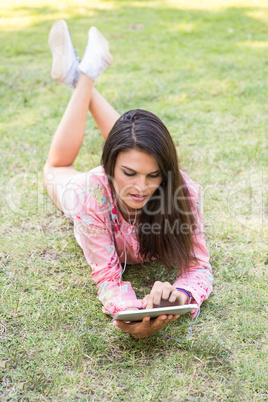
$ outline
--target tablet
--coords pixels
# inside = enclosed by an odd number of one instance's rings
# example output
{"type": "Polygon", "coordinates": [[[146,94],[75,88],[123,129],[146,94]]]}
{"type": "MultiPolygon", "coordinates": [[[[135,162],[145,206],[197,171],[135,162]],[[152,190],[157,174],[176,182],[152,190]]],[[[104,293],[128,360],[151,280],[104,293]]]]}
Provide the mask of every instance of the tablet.
{"type": "Polygon", "coordinates": [[[129,310],[124,311],[117,313],[115,317],[114,316],[113,321],[117,320],[128,321],[141,321],[144,317],[149,316],[153,318],[163,314],[167,315],[171,314],[173,315],[177,314],[182,315],[199,308],[197,304],[187,304],[189,305],[184,305],[168,307],[164,307],[148,309],[134,310],[133,311],[129,310]]]}

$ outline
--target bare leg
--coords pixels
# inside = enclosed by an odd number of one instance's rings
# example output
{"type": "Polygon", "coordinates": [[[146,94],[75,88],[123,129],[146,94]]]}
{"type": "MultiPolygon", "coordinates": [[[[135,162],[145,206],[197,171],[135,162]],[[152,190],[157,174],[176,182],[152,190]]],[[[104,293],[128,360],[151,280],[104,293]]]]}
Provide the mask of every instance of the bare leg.
{"type": "Polygon", "coordinates": [[[89,105],[89,109],[105,141],[106,140],[111,129],[120,116],[120,115],[106,100],[95,88],[93,88],[91,97],[89,105]]]}
{"type": "Polygon", "coordinates": [[[78,84],[67,107],[62,119],[57,129],[51,145],[47,161],[48,164],[54,167],[58,167],[71,166],[75,159],[82,145],[85,133],[85,128],[88,108],[89,109],[105,141],[109,133],[114,124],[120,115],[93,86],[94,82],[84,74],[81,74],[78,84]]]}
{"type": "Polygon", "coordinates": [[[47,161],[52,166],[57,167],[70,166],[74,161],[82,145],[85,133],[85,128],[87,116],[88,108],[90,101],[94,81],[85,75],[81,74],[79,81],[75,90],[74,91],[60,123],[57,129],[51,145],[47,161]]]}
{"type": "Polygon", "coordinates": [[[81,74],[79,81],[53,138],[48,157],[44,169],[44,184],[51,199],[58,208],[62,210],[59,198],[59,192],[63,183],[73,176],[79,173],[72,165],[82,145],[84,139],[87,114],[89,109],[100,130],[103,137],[106,140],[109,133],[115,122],[120,116],[115,110],[99,93],[93,86],[95,82],[85,75],[81,74]]]}
{"type": "Polygon", "coordinates": [[[75,90],[74,91],[60,123],[53,138],[48,157],[44,169],[44,184],[50,197],[55,205],[62,211],[62,208],[59,199],[59,192],[62,184],[75,175],[80,173],[71,166],[75,159],[82,145],[85,133],[85,128],[88,110],[94,81],[85,75],[81,74],[79,81],[75,90]]]}

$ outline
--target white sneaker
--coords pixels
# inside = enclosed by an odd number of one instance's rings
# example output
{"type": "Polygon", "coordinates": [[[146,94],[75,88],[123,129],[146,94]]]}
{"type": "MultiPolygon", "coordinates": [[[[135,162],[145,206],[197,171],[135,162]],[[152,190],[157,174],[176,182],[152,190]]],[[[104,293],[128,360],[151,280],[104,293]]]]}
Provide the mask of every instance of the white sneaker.
{"type": "Polygon", "coordinates": [[[51,73],[53,80],[63,83],[68,84],[71,88],[75,87],[78,81],[80,75],[80,71],[78,68],[79,60],[73,47],[69,30],[67,24],[64,20],[57,20],[53,25],[50,31],[49,36],[48,42],[53,56],[53,61],[51,73]]]}
{"type": "Polygon", "coordinates": [[[96,27],[91,27],[88,33],[88,43],[82,60],[79,66],[79,70],[95,81],[101,73],[102,74],[105,70],[105,69],[113,63],[113,58],[109,50],[109,43],[101,33],[96,27]]]}

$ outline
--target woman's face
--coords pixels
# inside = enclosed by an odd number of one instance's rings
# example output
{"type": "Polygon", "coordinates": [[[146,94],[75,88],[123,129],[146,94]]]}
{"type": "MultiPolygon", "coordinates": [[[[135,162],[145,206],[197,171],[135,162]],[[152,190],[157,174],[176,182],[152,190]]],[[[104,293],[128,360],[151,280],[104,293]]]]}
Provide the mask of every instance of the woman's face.
{"type": "Polygon", "coordinates": [[[158,164],[155,158],[151,155],[144,151],[140,151],[133,149],[119,153],[116,162],[114,172],[114,188],[117,196],[124,206],[131,212],[142,208],[153,194],[162,181],[162,178],[158,164]]]}

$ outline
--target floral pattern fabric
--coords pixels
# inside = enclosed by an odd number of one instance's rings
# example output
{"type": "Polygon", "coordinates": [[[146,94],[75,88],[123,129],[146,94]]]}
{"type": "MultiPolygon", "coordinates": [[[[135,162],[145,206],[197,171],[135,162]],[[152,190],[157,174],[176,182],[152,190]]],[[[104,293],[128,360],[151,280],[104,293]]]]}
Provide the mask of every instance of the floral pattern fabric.
{"type": "MultiPolygon", "coordinates": [[[[113,316],[118,312],[131,307],[142,308],[142,301],[137,298],[131,284],[122,280],[123,269],[121,263],[125,263],[125,257],[128,264],[142,263],[146,261],[139,253],[139,246],[134,226],[124,220],[117,206],[115,197],[102,166],[100,166],[90,171],[73,176],[62,188],[60,198],[63,210],[66,216],[73,222],[75,238],[83,250],[86,259],[92,269],[91,277],[97,284],[99,298],[103,305],[103,311],[113,316]]],[[[209,261],[209,254],[205,244],[200,194],[198,187],[185,173],[180,171],[189,190],[192,202],[195,207],[195,213],[197,220],[197,226],[195,236],[195,256],[198,263],[190,265],[186,274],[182,275],[174,282],[174,286],[185,289],[193,295],[192,303],[200,305],[209,295],[212,289],[213,278],[209,261]]]]}

